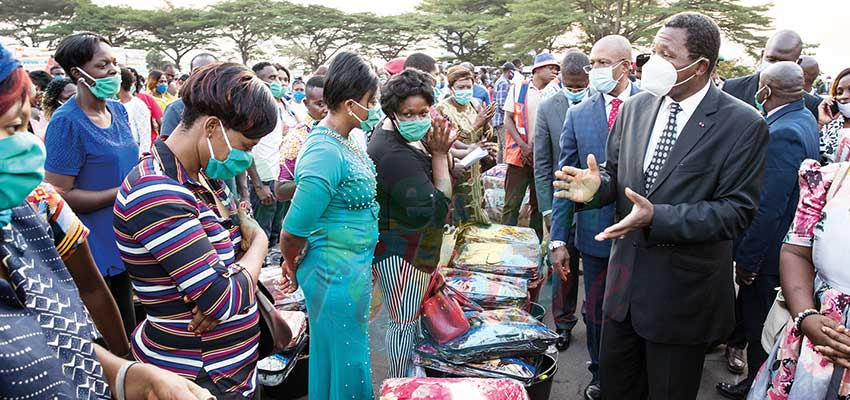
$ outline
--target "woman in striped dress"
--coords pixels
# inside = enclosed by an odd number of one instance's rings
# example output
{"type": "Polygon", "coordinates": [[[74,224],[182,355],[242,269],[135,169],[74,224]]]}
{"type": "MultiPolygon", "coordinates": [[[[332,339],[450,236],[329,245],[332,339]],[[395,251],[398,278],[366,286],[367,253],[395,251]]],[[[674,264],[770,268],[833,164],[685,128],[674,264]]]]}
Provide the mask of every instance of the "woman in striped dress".
{"type": "Polygon", "coordinates": [[[272,131],[277,122],[276,105],[267,86],[243,66],[236,64],[211,64],[195,71],[182,89],[184,109],[181,121],[166,143],[159,139],[126,178],[119,191],[114,209],[114,225],[117,242],[134,288],[148,316],[133,332],[131,340],[133,356],[139,361],[177,373],[208,389],[219,399],[253,398],[255,394],[259,331],[255,291],[257,279],[268,248],[268,239],[256,223],[247,218],[239,218],[233,197],[221,180],[231,178],[251,166],[250,150],[265,135],[272,131]]]}
{"type": "Polygon", "coordinates": [[[439,257],[441,228],[446,221],[452,192],[452,184],[448,164],[448,153],[452,143],[447,122],[441,118],[432,121],[429,111],[435,100],[429,75],[409,69],[389,79],[382,89],[381,106],[387,118],[373,133],[368,149],[370,157],[375,161],[378,174],[378,200],[382,210],[379,220],[380,235],[373,266],[383,293],[383,300],[391,317],[386,335],[386,345],[389,356],[389,377],[403,377],[409,375],[420,305],[439,257]]]}

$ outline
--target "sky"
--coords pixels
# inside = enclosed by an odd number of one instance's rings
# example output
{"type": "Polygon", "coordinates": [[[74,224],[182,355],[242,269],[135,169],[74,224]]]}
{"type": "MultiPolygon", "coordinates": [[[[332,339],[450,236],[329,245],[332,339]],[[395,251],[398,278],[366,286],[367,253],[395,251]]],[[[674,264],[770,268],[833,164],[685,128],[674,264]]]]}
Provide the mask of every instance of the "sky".
{"type": "MultiPolygon", "coordinates": [[[[797,31],[806,43],[820,45],[812,52],[820,64],[822,73],[835,76],[841,69],[850,66],[850,41],[847,34],[847,16],[850,12],[850,0],[743,0],[743,3],[752,5],[773,3],[768,15],[774,18],[773,27],[764,27],[768,34],[775,29],[791,29],[797,31]]],[[[349,12],[371,12],[383,15],[397,14],[414,10],[419,0],[293,0],[298,3],[313,3],[337,8],[349,12]]],[[[219,2],[216,0],[173,0],[174,4],[182,6],[201,7],[219,2]]],[[[726,44],[721,48],[721,54],[728,58],[742,57],[743,53],[738,46],[726,44]]],[[[138,6],[138,0],[94,0],[101,4],[138,6]]],[[[165,7],[165,0],[149,0],[144,2],[146,8],[165,7]]]]}

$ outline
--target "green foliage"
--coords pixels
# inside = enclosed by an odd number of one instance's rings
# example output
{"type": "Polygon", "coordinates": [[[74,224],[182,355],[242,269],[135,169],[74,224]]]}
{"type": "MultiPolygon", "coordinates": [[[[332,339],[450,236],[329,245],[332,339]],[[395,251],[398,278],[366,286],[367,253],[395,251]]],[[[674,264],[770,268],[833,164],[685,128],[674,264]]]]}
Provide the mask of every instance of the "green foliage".
{"type": "Polygon", "coordinates": [[[52,45],[60,37],[44,32],[45,28],[66,20],[72,16],[77,4],[77,0],[0,0],[0,36],[12,37],[22,45],[34,47],[44,44],[52,45]]]}
{"type": "Polygon", "coordinates": [[[728,79],[750,75],[754,73],[754,69],[750,66],[743,64],[741,60],[737,59],[731,60],[722,60],[717,63],[716,74],[721,77],[728,79]]]}
{"type": "Polygon", "coordinates": [[[398,57],[405,52],[409,53],[417,50],[430,34],[428,21],[420,14],[412,13],[390,16],[378,16],[366,13],[361,15],[362,30],[358,38],[361,53],[387,61],[398,57]]]}
{"type": "Polygon", "coordinates": [[[161,69],[167,62],[165,58],[165,55],[157,51],[148,51],[145,58],[147,70],[161,69]]]}
{"type": "Polygon", "coordinates": [[[142,25],[145,34],[133,40],[132,45],[139,48],[155,50],[163,53],[179,66],[183,58],[186,54],[207,44],[214,38],[214,25],[207,11],[194,9],[173,7],[166,9],[147,11],[145,21],[142,25]]]}
{"type": "Polygon", "coordinates": [[[344,49],[353,47],[362,31],[362,25],[357,15],[347,14],[337,9],[318,5],[305,6],[289,3],[286,7],[285,22],[274,24],[276,36],[280,38],[283,43],[278,45],[278,49],[285,55],[295,59],[297,64],[301,64],[314,70],[329,61],[335,54],[344,49]]]}
{"type": "Polygon", "coordinates": [[[423,0],[417,9],[425,14],[430,23],[430,28],[451,58],[478,64],[485,64],[493,58],[495,48],[501,44],[491,42],[491,34],[495,32],[500,24],[507,24],[511,22],[505,20],[505,16],[508,12],[507,0],[423,0]]]}
{"type": "Polygon", "coordinates": [[[144,11],[122,6],[98,6],[87,0],[82,0],[75,10],[73,17],[66,21],[42,29],[43,33],[58,37],[63,37],[73,33],[86,31],[95,32],[109,39],[114,46],[121,47],[125,46],[131,42],[133,38],[141,32],[146,16],[144,11]]]}
{"type": "Polygon", "coordinates": [[[250,59],[261,54],[260,45],[274,37],[275,31],[273,25],[281,22],[280,17],[285,15],[289,5],[275,1],[261,0],[231,0],[214,5],[210,11],[209,17],[214,24],[218,35],[232,40],[243,63],[247,64],[250,59]]]}

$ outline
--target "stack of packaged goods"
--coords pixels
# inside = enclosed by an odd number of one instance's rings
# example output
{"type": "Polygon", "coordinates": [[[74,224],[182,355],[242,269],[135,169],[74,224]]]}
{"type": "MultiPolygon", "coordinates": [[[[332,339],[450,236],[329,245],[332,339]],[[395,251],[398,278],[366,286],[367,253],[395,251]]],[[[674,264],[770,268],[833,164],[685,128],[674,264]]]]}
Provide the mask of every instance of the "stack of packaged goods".
{"type": "Polygon", "coordinates": [[[270,398],[282,399],[299,397],[294,393],[306,391],[306,378],[301,380],[303,373],[292,373],[297,369],[306,371],[307,366],[309,337],[308,332],[308,320],[304,295],[300,288],[296,292],[288,294],[279,289],[279,283],[282,276],[282,268],[278,266],[261,268],[259,280],[270,292],[277,310],[292,332],[292,339],[288,346],[281,352],[259,360],[257,365],[259,382],[264,386],[264,393],[274,394],[279,393],[284,396],[264,396],[270,398]],[[288,378],[292,375],[300,375],[296,382],[288,378]]]}
{"type": "Polygon", "coordinates": [[[523,386],[515,381],[507,379],[480,379],[470,378],[448,379],[422,378],[396,378],[384,380],[380,394],[380,400],[429,400],[433,399],[450,400],[528,400],[529,398],[523,386]]]}

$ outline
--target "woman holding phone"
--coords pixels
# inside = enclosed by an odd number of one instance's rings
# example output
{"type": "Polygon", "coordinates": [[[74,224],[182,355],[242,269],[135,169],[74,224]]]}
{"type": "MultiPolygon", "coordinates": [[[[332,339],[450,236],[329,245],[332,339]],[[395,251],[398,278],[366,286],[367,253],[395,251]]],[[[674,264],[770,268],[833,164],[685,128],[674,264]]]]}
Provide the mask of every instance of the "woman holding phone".
{"type": "Polygon", "coordinates": [[[846,68],[837,75],[830,90],[829,95],[820,105],[818,122],[821,129],[821,164],[825,165],[829,163],[844,161],[848,158],[848,149],[841,151],[843,147],[850,145],[850,134],[845,133],[850,129],[850,68],[846,68]],[[845,146],[841,146],[842,138],[847,138],[845,146]]]}

